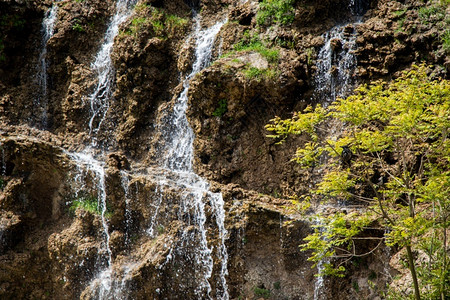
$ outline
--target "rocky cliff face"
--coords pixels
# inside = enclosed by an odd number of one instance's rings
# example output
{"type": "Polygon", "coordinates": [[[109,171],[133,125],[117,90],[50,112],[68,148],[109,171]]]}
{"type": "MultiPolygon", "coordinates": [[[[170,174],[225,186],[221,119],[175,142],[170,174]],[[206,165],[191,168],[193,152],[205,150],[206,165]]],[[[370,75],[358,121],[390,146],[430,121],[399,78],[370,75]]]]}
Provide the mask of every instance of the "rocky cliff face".
{"type": "Polygon", "coordinates": [[[341,57],[350,55],[355,67],[345,69],[348,87],[380,78],[391,78],[415,62],[427,61],[434,64],[434,73],[447,78],[450,65],[448,39],[449,9],[436,1],[349,1],[345,0],[293,1],[290,22],[277,21],[274,16],[262,21],[258,16],[262,3],[254,0],[162,1],[155,0],[125,1],[76,0],[48,1],[17,1],[1,0],[0,8],[0,298],[5,299],[229,299],[378,299],[395,272],[387,263],[396,250],[380,248],[371,255],[348,265],[349,272],[344,279],[316,278],[306,253],[299,252],[298,246],[311,230],[310,221],[291,210],[289,196],[302,194],[317,175],[303,172],[290,160],[301,139],[291,139],[281,146],[267,136],[263,126],[276,115],[286,117],[312,103],[330,101],[330,91],[318,93],[322,65],[329,50],[330,64],[326,69],[327,78],[339,78],[341,57]],[[176,169],[162,163],[172,142],[167,136],[179,125],[168,112],[176,109],[184,90],[187,98],[186,115],[195,137],[193,144],[193,171],[176,169]],[[212,63],[207,63],[194,72],[200,37],[195,35],[196,26],[204,31],[221,21],[225,21],[209,49],[212,63]],[[122,16],[112,40],[107,71],[94,65],[108,40],[107,35],[116,16],[122,16]],[[340,25],[340,35],[331,37],[331,28],[340,25]],[[102,85],[104,78],[111,78],[111,84],[102,85]],[[54,19],[49,21],[53,6],[54,19]]]}

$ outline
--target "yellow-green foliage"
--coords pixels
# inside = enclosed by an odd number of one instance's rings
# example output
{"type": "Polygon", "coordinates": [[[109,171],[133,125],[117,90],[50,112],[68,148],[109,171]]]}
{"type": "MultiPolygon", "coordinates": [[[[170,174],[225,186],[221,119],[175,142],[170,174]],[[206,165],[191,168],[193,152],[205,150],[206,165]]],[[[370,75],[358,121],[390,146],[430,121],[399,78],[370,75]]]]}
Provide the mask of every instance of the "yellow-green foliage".
{"type": "MultiPolygon", "coordinates": [[[[295,134],[309,137],[305,145],[297,150],[294,160],[306,168],[326,162],[323,179],[311,190],[311,197],[318,196],[322,199],[352,199],[367,208],[351,215],[335,214],[327,217],[317,216],[319,222],[314,233],[307,237],[302,249],[313,251],[310,259],[316,263],[328,257],[351,259],[357,251],[353,242],[367,226],[376,224],[387,233],[381,240],[387,244],[421,249],[428,254],[429,264],[415,262],[424,295],[428,298],[439,297],[445,293],[450,294],[448,259],[444,244],[444,236],[450,222],[450,116],[450,80],[433,80],[427,76],[428,67],[422,65],[413,67],[411,71],[403,73],[399,78],[389,83],[379,81],[359,87],[355,94],[345,99],[339,99],[326,109],[318,105],[314,108],[309,107],[302,113],[295,114],[293,118],[285,120],[276,117],[266,128],[273,133],[271,137],[277,138],[283,141],[288,135],[295,134]],[[333,120],[345,125],[346,130],[333,140],[326,139],[326,125],[333,120]],[[348,165],[342,163],[340,156],[344,145],[349,145],[354,156],[348,165]],[[323,159],[325,152],[329,160],[323,159]]],[[[341,274],[344,269],[343,260],[337,259],[338,265],[327,264],[324,271],[329,274],[341,274]]]]}

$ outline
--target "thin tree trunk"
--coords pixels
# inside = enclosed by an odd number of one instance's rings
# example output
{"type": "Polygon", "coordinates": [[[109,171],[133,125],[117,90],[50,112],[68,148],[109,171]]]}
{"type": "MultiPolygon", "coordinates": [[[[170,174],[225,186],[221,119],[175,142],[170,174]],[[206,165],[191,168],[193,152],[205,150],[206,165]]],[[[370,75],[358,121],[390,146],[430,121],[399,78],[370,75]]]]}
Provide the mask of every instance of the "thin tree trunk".
{"type": "Polygon", "coordinates": [[[418,283],[417,276],[415,268],[414,260],[411,248],[411,246],[406,246],[407,253],[409,265],[409,268],[412,276],[414,288],[415,298],[417,300],[421,300],[419,287],[418,283]]]}
{"type": "MultiPolygon", "coordinates": [[[[444,255],[443,260],[443,269],[441,287],[441,300],[445,300],[445,291],[446,289],[445,284],[446,280],[445,278],[447,267],[447,228],[448,227],[444,226],[443,241],[444,248],[443,255],[444,255]]],[[[446,221],[447,218],[444,219],[444,224],[447,224],[446,221]]]]}

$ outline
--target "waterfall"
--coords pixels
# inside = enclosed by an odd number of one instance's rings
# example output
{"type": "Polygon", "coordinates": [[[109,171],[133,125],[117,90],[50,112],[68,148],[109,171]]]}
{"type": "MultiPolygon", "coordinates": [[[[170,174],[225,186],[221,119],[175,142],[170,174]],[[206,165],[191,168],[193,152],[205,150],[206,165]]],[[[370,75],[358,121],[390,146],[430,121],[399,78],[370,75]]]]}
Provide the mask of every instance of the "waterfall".
{"type": "Polygon", "coordinates": [[[34,101],[35,108],[39,115],[37,122],[42,129],[46,128],[48,124],[47,116],[48,106],[48,76],[47,71],[48,67],[47,52],[47,46],[48,42],[54,33],[54,27],[57,16],[58,6],[54,3],[51,8],[46,11],[42,24],[41,31],[42,35],[41,46],[41,51],[39,56],[39,60],[36,77],[39,88],[38,94],[34,101]]]}
{"type": "Polygon", "coordinates": [[[352,90],[355,84],[354,72],[356,68],[356,59],[353,53],[356,49],[356,35],[354,31],[354,26],[356,24],[343,26],[337,25],[324,34],[325,43],[318,53],[317,62],[317,72],[314,83],[315,85],[315,95],[320,101],[324,101],[325,104],[333,102],[338,97],[343,97],[349,94],[352,90]]]}
{"type": "MultiPolygon", "coordinates": [[[[362,20],[361,16],[366,12],[370,5],[370,0],[350,0],[348,6],[352,16],[352,20],[346,24],[334,26],[328,31],[323,36],[325,42],[318,53],[316,65],[317,69],[314,81],[315,88],[313,97],[325,107],[337,99],[337,97],[344,97],[349,96],[357,83],[355,73],[357,62],[356,58],[353,54],[357,47],[356,42],[356,32],[355,28],[362,20]]],[[[324,271],[324,264],[328,262],[325,258],[317,263],[317,270],[319,274],[314,286],[314,300],[319,300],[324,299],[324,290],[325,284],[323,275],[319,275],[324,271]]],[[[328,138],[334,140],[338,137],[342,129],[342,124],[331,124],[330,128],[327,133],[328,138]]],[[[322,225],[318,217],[313,224],[317,225],[322,225]]],[[[344,205],[344,203],[338,199],[339,206],[344,205]]],[[[325,156],[320,159],[326,160],[329,158],[325,156]]],[[[323,226],[319,230],[324,231],[323,226]]]]}
{"type": "Polygon", "coordinates": [[[114,42],[114,39],[117,35],[119,30],[119,26],[129,17],[132,11],[131,7],[135,2],[135,0],[118,0],[116,3],[116,12],[111,21],[104,37],[104,41],[99,52],[97,54],[95,60],[92,64],[91,67],[97,78],[97,84],[94,91],[88,96],[90,110],[89,123],[89,133],[92,139],[93,146],[97,146],[97,135],[108,111],[113,92],[115,76],[111,58],[111,54],[114,42]]]}
{"type": "Polygon", "coordinates": [[[107,198],[105,176],[105,167],[103,162],[97,160],[89,153],[72,153],[66,152],[66,153],[76,165],[77,169],[74,176],[75,198],[82,197],[86,191],[84,189],[86,185],[86,177],[90,174],[95,185],[94,187],[94,191],[96,195],[97,205],[100,211],[101,221],[103,229],[104,243],[103,249],[106,254],[106,262],[107,266],[110,266],[112,261],[112,252],[109,245],[110,238],[107,220],[107,198]]]}
{"type": "Polygon", "coordinates": [[[2,160],[1,173],[0,173],[2,176],[6,176],[6,164],[5,151],[4,147],[3,147],[0,142],[0,146],[2,153],[2,160]]]}
{"type": "Polygon", "coordinates": [[[342,25],[337,25],[332,28],[323,35],[325,42],[318,54],[317,61],[317,70],[314,81],[315,89],[315,97],[326,106],[338,97],[344,97],[349,95],[352,91],[356,83],[355,75],[355,71],[357,64],[356,58],[353,53],[356,49],[356,32],[355,28],[362,20],[361,16],[366,12],[370,5],[370,0],[350,0],[348,7],[353,17],[351,21],[342,25]]]}
{"type": "Polygon", "coordinates": [[[196,41],[195,54],[195,60],[193,64],[191,73],[184,78],[183,83],[183,90],[177,99],[174,106],[173,111],[163,118],[162,122],[158,127],[161,132],[165,150],[161,150],[166,152],[162,163],[166,169],[192,172],[193,148],[194,133],[189,124],[186,115],[186,111],[188,104],[188,100],[189,82],[194,76],[209,64],[211,57],[215,39],[220,29],[225,22],[223,21],[216,24],[209,28],[202,30],[200,24],[200,19],[197,15],[195,18],[196,23],[193,37],[196,41]]]}
{"type": "MultiPolygon", "coordinates": [[[[209,281],[212,275],[214,263],[212,255],[212,249],[208,246],[207,237],[205,203],[208,199],[214,214],[219,235],[220,242],[217,255],[221,262],[220,275],[216,295],[217,299],[229,299],[226,280],[228,256],[225,241],[227,234],[224,223],[225,219],[224,202],[220,193],[214,193],[209,190],[209,185],[205,180],[194,173],[192,165],[193,159],[193,149],[194,133],[188,122],[186,115],[188,100],[189,82],[196,74],[209,65],[216,36],[225,21],[219,22],[208,29],[202,29],[200,25],[200,18],[196,16],[195,30],[193,36],[195,43],[195,59],[190,73],[183,79],[183,90],[176,100],[172,111],[163,118],[159,128],[164,145],[163,158],[160,163],[167,174],[171,176],[169,183],[165,180],[160,181],[158,189],[161,194],[168,184],[177,186],[182,190],[181,195],[182,206],[180,210],[184,213],[194,212],[187,225],[193,225],[197,226],[195,231],[190,230],[188,226],[184,229],[182,237],[178,243],[171,250],[168,260],[175,259],[177,255],[184,256],[185,252],[194,249],[194,253],[188,253],[195,256],[194,266],[201,279],[195,291],[198,298],[211,298],[211,285],[209,281]]],[[[148,234],[154,234],[156,214],[161,201],[160,197],[148,234]]]]}
{"type": "MultiPolygon", "coordinates": [[[[101,47],[94,61],[91,66],[97,78],[97,85],[94,91],[88,97],[90,106],[89,129],[89,135],[91,139],[91,145],[81,153],[66,153],[75,163],[78,169],[74,179],[75,185],[79,185],[76,195],[81,192],[86,184],[86,174],[90,173],[94,174],[91,180],[95,183],[97,198],[97,205],[101,212],[100,212],[104,240],[100,255],[99,262],[97,267],[98,273],[90,285],[95,295],[99,299],[111,299],[110,291],[116,288],[116,283],[112,277],[112,252],[110,246],[110,236],[107,215],[107,197],[105,177],[105,166],[103,162],[99,161],[94,158],[94,149],[97,145],[97,135],[106,116],[110,103],[112,97],[115,77],[111,57],[114,40],[118,33],[119,27],[130,15],[132,11],[131,7],[135,2],[135,0],[117,0],[116,5],[116,12],[111,21],[108,27],[101,47]]],[[[116,295],[113,299],[125,299],[124,297],[116,295]]],[[[125,189],[125,201],[128,201],[127,191],[125,189]]],[[[127,179],[123,179],[123,186],[127,184],[127,179]]],[[[125,285],[122,281],[119,286],[125,285]]]]}
{"type": "Polygon", "coordinates": [[[129,245],[130,243],[130,234],[132,219],[130,208],[129,183],[130,183],[129,179],[129,175],[124,171],[121,171],[120,173],[121,177],[121,182],[124,193],[125,207],[125,224],[126,222],[125,231],[125,245],[129,245]]]}
{"type": "Polygon", "coordinates": [[[350,2],[349,6],[351,11],[353,15],[357,16],[361,16],[365,14],[365,12],[369,9],[370,5],[370,0],[350,0],[350,2]]]}
{"type": "MultiPolygon", "coordinates": [[[[317,270],[318,276],[317,274],[317,279],[314,285],[314,300],[319,300],[324,299],[323,290],[325,286],[324,278],[322,274],[324,270],[324,265],[327,261],[323,259],[317,263],[317,270]]],[[[323,225],[324,225],[320,218],[316,218],[314,222],[314,224],[318,226],[323,225]]],[[[320,232],[324,232],[324,227],[320,227],[320,232]]]]}

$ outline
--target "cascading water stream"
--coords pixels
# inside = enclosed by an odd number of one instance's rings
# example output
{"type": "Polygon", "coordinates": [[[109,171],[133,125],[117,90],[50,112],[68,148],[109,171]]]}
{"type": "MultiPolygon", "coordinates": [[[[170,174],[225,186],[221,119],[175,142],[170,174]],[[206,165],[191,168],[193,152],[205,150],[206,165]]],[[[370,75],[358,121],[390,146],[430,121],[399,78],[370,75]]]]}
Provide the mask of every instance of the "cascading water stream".
{"type": "Polygon", "coordinates": [[[339,25],[334,27],[324,35],[325,43],[318,53],[317,66],[317,74],[315,78],[315,87],[316,85],[315,95],[319,97],[326,104],[333,102],[338,97],[342,97],[350,93],[355,83],[354,76],[354,71],[356,67],[356,59],[352,52],[356,49],[356,35],[352,31],[354,26],[341,26],[339,25]]]}
{"type": "Polygon", "coordinates": [[[57,18],[58,6],[54,3],[46,12],[42,23],[41,34],[42,32],[41,51],[39,57],[39,62],[36,75],[37,83],[40,89],[34,101],[35,106],[36,110],[39,114],[37,122],[38,126],[44,129],[47,127],[48,119],[47,121],[48,101],[48,76],[47,71],[48,67],[47,52],[47,46],[48,42],[54,33],[54,28],[55,22],[57,18]]]}
{"type": "MultiPolygon", "coordinates": [[[[0,147],[2,151],[2,160],[1,173],[0,173],[2,176],[6,176],[6,164],[5,153],[5,149],[2,147],[0,147]]],[[[0,146],[2,146],[1,144],[0,142],[0,146]]]]}
{"type": "Polygon", "coordinates": [[[118,0],[116,3],[116,12],[111,21],[107,29],[102,46],[91,66],[93,71],[96,75],[97,79],[97,84],[94,91],[88,96],[90,110],[89,127],[89,131],[92,141],[92,146],[97,146],[97,135],[110,107],[110,101],[112,97],[115,77],[111,58],[111,54],[114,43],[114,39],[117,35],[119,31],[119,26],[131,15],[132,9],[132,5],[135,4],[136,0],[118,0]]]}
{"type": "MultiPolygon", "coordinates": [[[[205,180],[194,173],[192,165],[194,133],[188,122],[186,115],[188,100],[189,82],[194,76],[209,64],[216,36],[225,21],[219,22],[211,27],[204,30],[201,29],[199,16],[195,16],[196,23],[193,37],[196,42],[195,51],[195,58],[191,73],[184,78],[183,85],[183,90],[175,102],[173,111],[163,118],[159,127],[161,134],[165,155],[160,163],[163,169],[168,170],[170,175],[176,178],[171,180],[172,184],[180,187],[182,191],[182,213],[194,212],[189,225],[195,225],[197,230],[193,232],[188,230],[189,226],[184,231],[180,241],[170,253],[178,253],[195,245],[196,267],[202,278],[196,287],[195,294],[200,298],[211,298],[211,285],[209,281],[212,275],[214,262],[212,255],[212,249],[208,246],[206,225],[205,200],[208,199],[213,210],[219,234],[220,243],[217,255],[221,262],[219,285],[216,292],[216,299],[229,299],[226,277],[228,257],[225,242],[227,232],[224,225],[225,214],[222,194],[209,192],[209,185],[205,180]]],[[[167,180],[160,181],[159,189],[163,191],[167,185],[167,180]]],[[[148,233],[153,233],[155,225],[153,221],[148,233]]]]}
{"type": "MultiPolygon", "coordinates": [[[[338,97],[347,97],[353,90],[356,83],[355,72],[357,64],[357,60],[353,53],[356,49],[356,26],[362,21],[362,15],[366,12],[370,5],[370,0],[350,0],[348,7],[353,17],[349,23],[341,25],[336,25],[323,35],[325,42],[318,54],[317,59],[317,71],[314,82],[315,87],[314,96],[325,107],[332,103],[338,97]]],[[[325,283],[323,275],[319,275],[314,286],[314,300],[319,300],[324,299],[324,293],[325,283]]],[[[330,128],[327,134],[329,139],[335,140],[340,133],[342,127],[341,124],[330,124],[330,128]]],[[[319,274],[323,272],[325,261],[318,261],[317,268],[319,274]]],[[[315,224],[320,226],[320,220],[316,219],[315,224]]],[[[323,157],[324,161],[329,158],[323,157]]]]}
{"type": "Polygon", "coordinates": [[[188,93],[191,79],[199,72],[209,64],[211,57],[215,39],[216,36],[224,22],[220,22],[209,28],[204,30],[201,29],[200,20],[197,15],[195,18],[196,23],[195,27],[194,38],[196,42],[195,55],[195,60],[193,64],[191,73],[184,78],[183,83],[183,90],[177,99],[173,110],[163,121],[159,126],[161,130],[163,139],[165,143],[166,154],[162,163],[164,167],[171,170],[192,172],[193,148],[194,133],[189,125],[186,115],[186,110],[188,106],[188,93]]]}
{"type": "MultiPolygon", "coordinates": [[[[192,214],[180,240],[170,252],[193,251],[190,255],[194,255],[196,259],[195,266],[195,271],[200,277],[194,291],[198,298],[211,298],[212,287],[209,281],[213,272],[214,260],[212,255],[213,251],[208,245],[206,223],[206,200],[209,200],[217,226],[220,243],[217,247],[217,256],[221,263],[220,272],[216,292],[216,299],[229,299],[226,279],[228,257],[225,242],[227,232],[224,225],[225,216],[223,199],[220,193],[212,193],[209,189],[209,184],[192,171],[194,133],[189,125],[186,115],[189,80],[197,73],[209,64],[214,43],[216,36],[224,22],[219,23],[205,30],[201,30],[200,21],[197,16],[194,36],[196,43],[195,60],[190,74],[184,78],[183,85],[184,89],[176,101],[173,109],[159,128],[163,128],[162,135],[166,148],[164,159],[161,163],[162,177],[154,174],[149,174],[156,179],[157,187],[155,193],[160,195],[157,201],[148,232],[152,238],[155,234],[159,209],[166,189],[175,189],[181,191],[181,211],[192,214]],[[197,227],[195,231],[189,230],[193,226],[197,227]]],[[[106,262],[90,285],[91,294],[98,299],[127,299],[126,289],[127,281],[126,277],[136,265],[121,265],[122,273],[120,279],[112,267],[112,257],[109,245],[109,234],[107,221],[105,217],[106,211],[106,200],[105,173],[104,164],[94,159],[93,149],[97,146],[97,136],[109,108],[114,80],[113,70],[110,56],[114,38],[117,34],[119,25],[126,20],[130,13],[128,6],[129,2],[118,0],[117,5],[117,13],[113,18],[105,36],[105,41],[92,66],[98,77],[98,83],[96,89],[89,97],[91,112],[89,123],[89,133],[92,141],[90,147],[85,150],[83,154],[71,154],[72,159],[80,166],[80,174],[82,174],[81,168],[94,173],[97,184],[99,205],[102,209],[102,219],[105,241],[106,262]]],[[[128,202],[128,175],[122,175],[125,197],[128,202]]]]}
{"type": "Polygon", "coordinates": [[[357,64],[356,58],[353,53],[356,49],[356,26],[361,23],[362,17],[369,7],[370,0],[350,0],[348,7],[353,16],[351,21],[342,25],[336,25],[323,35],[325,42],[318,54],[317,61],[317,71],[314,82],[315,88],[315,96],[326,106],[338,97],[344,97],[349,95],[352,91],[356,83],[355,75],[355,71],[357,64]]]}
{"type": "MultiPolygon", "coordinates": [[[[319,300],[324,299],[323,290],[325,285],[324,278],[322,274],[324,270],[324,264],[327,262],[324,260],[322,260],[317,263],[317,273],[318,271],[317,279],[314,285],[314,300],[319,300]]],[[[322,220],[321,222],[320,218],[315,218],[317,219],[313,223],[318,226],[323,225],[322,220]]],[[[319,231],[323,232],[324,228],[320,227],[319,231]]]]}
{"type": "Polygon", "coordinates": [[[105,167],[103,163],[95,159],[90,154],[82,153],[72,153],[66,152],[66,153],[76,165],[77,169],[74,179],[75,193],[75,198],[82,196],[81,194],[85,192],[84,187],[86,183],[85,178],[89,172],[94,176],[92,181],[96,184],[95,187],[97,206],[101,213],[101,217],[104,239],[104,246],[103,248],[106,254],[106,262],[107,266],[111,265],[112,259],[112,253],[109,244],[110,238],[107,220],[106,221],[107,205],[107,198],[105,176],[105,167]]]}
{"type": "Polygon", "coordinates": [[[88,97],[90,109],[89,130],[89,135],[91,139],[91,145],[81,153],[67,153],[77,165],[78,173],[74,178],[79,181],[80,186],[79,191],[83,189],[83,177],[86,172],[90,172],[94,174],[94,178],[92,180],[96,185],[98,206],[101,211],[101,221],[103,229],[104,242],[102,249],[104,253],[100,255],[100,262],[97,267],[98,271],[96,278],[92,281],[91,286],[95,293],[98,299],[111,299],[110,291],[113,283],[112,278],[112,252],[110,246],[110,239],[109,228],[107,218],[107,197],[105,177],[105,168],[104,163],[95,158],[94,149],[97,145],[97,136],[108,110],[113,92],[114,82],[114,70],[112,65],[111,56],[114,40],[118,33],[119,27],[130,15],[132,11],[132,5],[137,1],[133,0],[117,0],[116,5],[116,12],[111,21],[104,37],[104,41],[92,65],[92,69],[96,73],[97,79],[97,85],[93,93],[88,97]]]}

